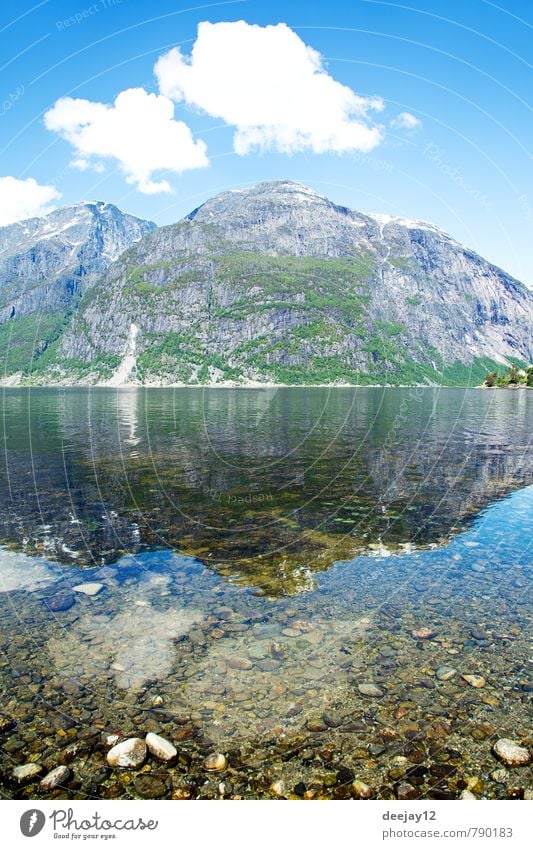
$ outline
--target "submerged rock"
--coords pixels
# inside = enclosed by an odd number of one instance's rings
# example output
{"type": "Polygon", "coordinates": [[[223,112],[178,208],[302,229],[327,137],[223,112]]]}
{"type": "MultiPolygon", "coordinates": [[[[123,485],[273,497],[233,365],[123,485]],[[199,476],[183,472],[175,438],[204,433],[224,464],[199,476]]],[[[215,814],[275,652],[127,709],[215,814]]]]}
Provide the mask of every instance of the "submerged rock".
{"type": "Polygon", "coordinates": [[[424,627],[410,631],[412,636],[412,637],[418,640],[428,640],[433,638],[439,633],[435,629],[427,627],[424,627]]]}
{"type": "Polygon", "coordinates": [[[97,595],[100,591],[104,589],[104,584],[95,582],[88,582],[72,587],[73,592],[77,592],[89,596],[93,596],[97,595]]]}
{"type": "Polygon", "coordinates": [[[42,772],[42,766],[36,763],[26,763],[18,766],[13,769],[12,775],[17,783],[22,784],[30,781],[42,772]]]}
{"type": "Polygon", "coordinates": [[[437,679],[441,681],[445,681],[449,680],[457,674],[457,670],[451,666],[443,665],[437,669],[436,674],[437,679]]]}
{"type": "Polygon", "coordinates": [[[279,797],[284,797],[286,794],[286,788],[284,780],[277,780],[272,783],[270,787],[270,792],[279,797]]]}
{"type": "Polygon", "coordinates": [[[407,782],[403,782],[397,787],[396,792],[397,798],[400,800],[407,800],[416,799],[420,797],[420,793],[418,789],[411,784],[407,782]]]}
{"type": "Polygon", "coordinates": [[[231,668],[241,670],[249,670],[253,668],[253,663],[249,659],[245,658],[238,657],[235,657],[227,659],[227,665],[231,668]]]}
{"type": "Polygon", "coordinates": [[[70,777],[71,772],[69,768],[61,764],[49,772],[40,782],[39,787],[42,790],[50,790],[66,783],[70,777]]]}
{"type": "Polygon", "coordinates": [[[363,683],[358,685],[358,689],[359,693],[365,696],[378,698],[383,696],[384,692],[380,689],[373,683],[363,683]]]}
{"type": "Polygon", "coordinates": [[[147,774],[145,775],[139,775],[134,778],[134,786],[135,790],[142,798],[153,799],[162,799],[167,793],[167,788],[164,782],[159,777],[147,774]]]}
{"type": "Polygon", "coordinates": [[[61,612],[69,610],[75,603],[74,597],[72,594],[62,593],[58,593],[58,594],[44,601],[46,605],[52,612],[61,612]]]}
{"type": "Polygon", "coordinates": [[[151,754],[158,759],[165,762],[173,760],[178,755],[176,748],[169,741],[155,733],[149,732],[146,736],[145,741],[148,749],[151,754]]]}
{"type": "Polygon", "coordinates": [[[13,729],[16,724],[15,720],[10,717],[0,713],[0,734],[5,733],[13,729]]]}
{"type": "Polygon", "coordinates": [[[471,686],[475,688],[483,688],[486,683],[486,679],[482,676],[474,674],[462,674],[461,677],[464,680],[471,686]]]}
{"type": "Polygon", "coordinates": [[[147,747],[145,742],[139,738],[129,738],[115,745],[107,754],[107,761],[110,766],[124,768],[136,768],[141,766],[145,761],[147,754],[147,747]]]}
{"type": "Polygon", "coordinates": [[[352,784],[352,788],[356,796],[361,799],[369,799],[373,796],[373,792],[370,786],[364,782],[359,780],[355,780],[352,784]]]}
{"type": "Polygon", "coordinates": [[[209,771],[221,771],[225,769],[227,765],[227,759],[223,754],[219,753],[213,753],[206,757],[204,761],[204,768],[209,771]]]}
{"type": "Polygon", "coordinates": [[[513,741],[507,738],[501,738],[493,745],[493,754],[500,760],[508,766],[513,767],[528,765],[532,759],[530,751],[526,748],[519,745],[513,741]]]}
{"type": "Polygon", "coordinates": [[[460,799],[463,800],[477,800],[477,798],[470,790],[466,789],[464,789],[461,794],[460,799]]]}

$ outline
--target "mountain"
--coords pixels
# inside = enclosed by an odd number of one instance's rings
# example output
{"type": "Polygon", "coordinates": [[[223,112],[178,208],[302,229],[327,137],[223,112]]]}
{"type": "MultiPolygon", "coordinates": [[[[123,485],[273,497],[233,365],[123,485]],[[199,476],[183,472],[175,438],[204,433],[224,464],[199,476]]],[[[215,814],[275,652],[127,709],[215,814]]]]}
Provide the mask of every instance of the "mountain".
{"type": "Polygon", "coordinates": [[[127,249],[86,293],[67,326],[32,369],[32,382],[188,383],[245,382],[306,383],[479,383],[486,371],[507,362],[528,363],[532,355],[533,295],[524,286],[431,224],[386,216],[363,214],[335,204],[300,184],[276,181],[221,194],[199,207],[177,224],[153,230],[127,249]]]}
{"type": "Polygon", "coordinates": [[[77,204],[60,209],[42,218],[34,218],[0,228],[0,366],[4,374],[29,370],[32,359],[36,362],[52,342],[61,334],[84,294],[125,250],[153,228],[155,224],[123,213],[111,204],[96,202],[77,204]]]}

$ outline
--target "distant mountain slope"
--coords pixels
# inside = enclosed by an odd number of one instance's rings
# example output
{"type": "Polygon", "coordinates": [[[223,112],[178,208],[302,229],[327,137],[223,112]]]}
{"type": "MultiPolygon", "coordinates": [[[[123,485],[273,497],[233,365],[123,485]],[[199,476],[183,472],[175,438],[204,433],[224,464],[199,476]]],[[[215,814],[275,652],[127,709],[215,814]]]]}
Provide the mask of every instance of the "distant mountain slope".
{"type": "Polygon", "coordinates": [[[156,226],[152,223],[125,214],[111,204],[97,202],[77,204],[60,209],[42,218],[34,218],[0,228],[0,365],[2,374],[27,370],[32,358],[36,363],[47,346],[61,333],[84,293],[123,251],[156,226]]]}
{"type": "Polygon", "coordinates": [[[366,215],[336,205],[303,186],[287,182],[272,182],[217,195],[177,224],[154,230],[126,251],[83,298],[78,312],[32,373],[32,381],[93,382],[111,378],[111,383],[211,383],[220,381],[294,383],[479,383],[485,371],[500,363],[532,359],[533,295],[521,284],[430,224],[378,215],[366,215]]]}

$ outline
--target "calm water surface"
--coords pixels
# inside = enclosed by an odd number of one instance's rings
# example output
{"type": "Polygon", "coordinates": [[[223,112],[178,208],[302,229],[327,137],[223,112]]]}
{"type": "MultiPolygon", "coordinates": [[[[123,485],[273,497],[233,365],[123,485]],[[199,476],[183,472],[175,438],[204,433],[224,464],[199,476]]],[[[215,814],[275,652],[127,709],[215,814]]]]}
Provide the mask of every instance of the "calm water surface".
{"type": "Polygon", "coordinates": [[[116,798],[161,797],[354,797],[362,792],[354,779],[364,782],[376,798],[401,798],[405,791],[426,798],[456,798],[467,787],[479,797],[521,796],[533,783],[527,767],[493,778],[499,766],[490,749],[501,735],[530,745],[531,655],[528,651],[533,507],[531,448],[533,396],[528,390],[315,389],[274,390],[131,389],[3,390],[0,424],[0,792],[6,797],[116,798]],[[115,771],[106,765],[107,735],[143,736],[153,730],[175,743],[179,758],[168,766],[149,758],[141,770],[115,771]],[[55,791],[40,791],[38,780],[58,763],[69,763],[69,779],[55,791]],[[12,768],[32,761],[43,767],[36,779],[17,785],[12,768]],[[204,769],[204,758],[215,751],[226,755],[227,768],[215,774],[204,769]],[[95,597],[72,590],[85,581],[103,585],[95,597]],[[445,681],[435,674],[443,665],[456,671],[445,681]],[[429,640],[412,634],[426,627],[429,640]]]}

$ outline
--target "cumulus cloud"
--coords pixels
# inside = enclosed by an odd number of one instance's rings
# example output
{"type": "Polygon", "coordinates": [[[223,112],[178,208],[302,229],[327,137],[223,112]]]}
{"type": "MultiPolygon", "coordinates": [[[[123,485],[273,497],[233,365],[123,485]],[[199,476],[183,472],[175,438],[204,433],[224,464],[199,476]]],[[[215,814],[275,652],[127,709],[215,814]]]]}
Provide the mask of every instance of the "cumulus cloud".
{"type": "Polygon", "coordinates": [[[414,115],[408,112],[402,112],[391,121],[391,127],[395,129],[414,129],[421,126],[421,121],[414,115]]]}
{"type": "Polygon", "coordinates": [[[246,154],[255,149],[275,149],[285,154],[308,149],[316,153],[372,150],[382,139],[380,127],[372,125],[369,113],[383,109],[382,99],[363,97],[331,77],[325,69],[321,55],[302,41],[296,33],[283,23],[263,27],[240,22],[199,23],[197,37],[190,56],[184,56],[178,47],[161,56],[154,68],[162,95],[197,108],[235,127],[234,148],[238,154],[246,154]]]}
{"type": "Polygon", "coordinates": [[[0,227],[5,225],[28,218],[45,215],[54,209],[52,202],[60,198],[61,194],[51,185],[40,185],[34,178],[18,179],[10,176],[0,177],[0,196],[1,200],[0,213],[0,227]]]}
{"type": "Polygon", "coordinates": [[[149,93],[141,88],[133,88],[120,92],[113,105],[66,97],[59,99],[45,115],[45,126],[65,138],[74,148],[76,156],[71,164],[81,170],[91,167],[102,171],[102,160],[110,159],[117,162],[128,183],[136,185],[141,192],[148,194],[172,191],[167,179],[153,179],[157,171],[169,171],[179,174],[188,170],[207,166],[206,144],[201,140],[195,141],[189,128],[185,123],[174,119],[174,104],[165,96],[149,93]]]}

